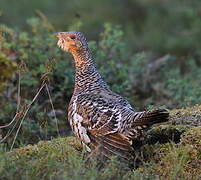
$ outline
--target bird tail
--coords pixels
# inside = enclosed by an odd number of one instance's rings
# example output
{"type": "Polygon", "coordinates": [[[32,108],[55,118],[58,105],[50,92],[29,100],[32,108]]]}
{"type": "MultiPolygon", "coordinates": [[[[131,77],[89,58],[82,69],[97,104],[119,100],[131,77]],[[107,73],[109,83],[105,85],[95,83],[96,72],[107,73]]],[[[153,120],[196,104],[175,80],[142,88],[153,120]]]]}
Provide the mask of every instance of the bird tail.
{"type": "Polygon", "coordinates": [[[151,126],[155,124],[165,122],[169,120],[169,112],[167,110],[163,109],[158,109],[156,110],[152,110],[148,111],[138,112],[134,114],[133,124],[132,125],[133,127],[140,126],[146,128],[151,126]]]}

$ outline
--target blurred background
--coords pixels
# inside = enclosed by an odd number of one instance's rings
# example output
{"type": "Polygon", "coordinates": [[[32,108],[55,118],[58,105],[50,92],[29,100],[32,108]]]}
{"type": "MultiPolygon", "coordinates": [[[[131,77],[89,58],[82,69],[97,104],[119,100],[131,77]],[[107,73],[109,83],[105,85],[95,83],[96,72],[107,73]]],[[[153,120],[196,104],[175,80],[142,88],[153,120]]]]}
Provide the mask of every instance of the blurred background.
{"type": "MultiPolygon", "coordinates": [[[[0,0],[0,125],[6,124],[11,121],[16,112],[16,108],[23,115],[40,87],[45,76],[51,96],[51,101],[46,88],[44,88],[33,104],[24,121],[15,144],[16,147],[22,144],[34,143],[42,139],[49,139],[58,135],[55,123],[58,119],[59,135],[65,135],[70,133],[70,128],[67,123],[67,107],[73,90],[74,70],[71,56],[63,52],[57,48],[53,32],[74,30],[84,32],[87,37],[99,70],[112,89],[127,98],[137,110],[141,110],[159,107],[165,107],[170,109],[196,105],[201,103],[201,50],[201,1],[197,0],[105,0],[98,1],[90,0],[61,0],[57,1],[51,0],[17,0],[0,0]],[[53,102],[54,110],[50,102],[53,102]]],[[[15,133],[11,134],[4,145],[11,146],[15,133]]],[[[10,132],[9,128],[0,131],[2,137],[10,132]]],[[[15,132],[19,124],[16,124],[15,132]]]]}

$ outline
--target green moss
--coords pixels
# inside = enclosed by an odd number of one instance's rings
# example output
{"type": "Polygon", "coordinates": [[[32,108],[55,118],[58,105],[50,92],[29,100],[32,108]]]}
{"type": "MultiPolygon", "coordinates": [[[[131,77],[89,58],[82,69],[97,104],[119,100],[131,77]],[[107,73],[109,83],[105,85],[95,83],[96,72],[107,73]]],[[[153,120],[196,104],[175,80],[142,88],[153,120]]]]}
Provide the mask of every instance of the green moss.
{"type": "Polygon", "coordinates": [[[193,128],[187,131],[182,135],[181,139],[181,143],[177,144],[171,143],[167,143],[162,145],[158,144],[150,146],[145,145],[145,151],[149,156],[144,165],[135,171],[145,174],[151,174],[157,177],[162,177],[166,179],[199,179],[201,172],[201,165],[200,161],[201,157],[201,127],[196,127],[198,128],[193,128]]]}
{"type": "MultiPolygon", "coordinates": [[[[114,159],[107,162],[105,167],[101,169],[97,168],[99,163],[95,161],[88,161],[84,154],[82,152],[82,145],[73,137],[59,138],[48,141],[41,141],[35,145],[30,145],[17,149],[7,153],[2,153],[0,156],[0,176],[4,179],[9,179],[12,177],[16,177],[16,179],[49,179],[53,178],[60,179],[131,179],[153,179],[157,178],[164,179],[199,179],[201,172],[200,160],[201,158],[201,127],[193,128],[186,131],[181,137],[181,142],[177,144],[171,142],[163,144],[147,145],[144,146],[143,152],[146,158],[143,159],[144,163],[138,169],[131,171],[126,168],[125,164],[118,162],[114,159]]],[[[163,126],[160,128],[155,128],[156,132],[167,132],[163,129],[169,130],[167,126],[163,126]]],[[[178,130],[177,126],[169,128],[178,130]]]]}
{"type": "Polygon", "coordinates": [[[78,151],[80,151],[80,145],[75,138],[70,137],[66,138],[61,138],[55,139],[51,141],[42,141],[35,145],[30,145],[17,149],[16,149],[11,152],[7,153],[3,156],[2,154],[0,164],[3,165],[0,171],[1,177],[6,179],[12,176],[17,176],[16,178],[34,177],[36,179],[40,178],[38,177],[45,178],[57,175],[61,169],[72,168],[73,157],[78,161],[80,160],[78,151]],[[72,161],[70,165],[69,165],[68,161],[72,161]]]}
{"type": "Polygon", "coordinates": [[[170,112],[171,117],[171,121],[163,125],[156,126],[149,131],[146,140],[146,145],[143,146],[141,150],[143,156],[141,157],[142,163],[138,169],[131,171],[126,168],[125,164],[119,162],[114,159],[106,162],[105,167],[101,169],[100,168],[99,162],[89,160],[88,156],[83,152],[82,145],[73,137],[59,138],[48,141],[41,141],[35,145],[30,145],[16,149],[10,152],[2,152],[0,155],[0,176],[4,179],[9,179],[12,177],[16,177],[16,179],[64,179],[154,179],[158,178],[163,179],[200,179],[201,167],[200,161],[201,157],[201,127],[194,127],[191,125],[183,123],[183,122],[178,125],[173,124],[174,120],[183,119],[187,116],[192,118],[196,113],[197,119],[200,112],[200,106],[195,106],[197,107],[179,110],[174,110],[170,112]]]}
{"type": "Polygon", "coordinates": [[[82,152],[82,147],[78,141],[73,137],[68,137],[64,138],[60,138],[54,139],[50,141],[42,141],[35,145],[30,145],[17,149],[13,150],[12,152],[0,154],[0,175],[1,179],[10,179],[14,177],[17,179],[67,179],[74,179],[78,180],[85,179],[127,179],[127,177],[133,177],[138,176],[138,174],[132,173],[122,164],[118,162],[114,159],[108,162],[106,167],[102,169],[98,168],[99,166],[98,162],[88,160],[88,156],[86,158],[82,152]]]}
{"type": "Polygon", "coordinates": [[[201,105],[197,105],[195,106],[186,108],[171,110],[170,113],[171,122],[172,124],[183,125],[192,127],[193,126],[201,126],[201,120],[200,122],[201,114],[201,105]]]}
{"type": "MultiPolygon", "coordinates": [[[[198,128],[193,128],[188,131],[182,135],[181,142],[183,145],[187,145],[189,144],[194,148],[201,151],[201,127],[196,127],[198,128]]],[[[201,159],[201,156],[200,157],[201,159]]]]}

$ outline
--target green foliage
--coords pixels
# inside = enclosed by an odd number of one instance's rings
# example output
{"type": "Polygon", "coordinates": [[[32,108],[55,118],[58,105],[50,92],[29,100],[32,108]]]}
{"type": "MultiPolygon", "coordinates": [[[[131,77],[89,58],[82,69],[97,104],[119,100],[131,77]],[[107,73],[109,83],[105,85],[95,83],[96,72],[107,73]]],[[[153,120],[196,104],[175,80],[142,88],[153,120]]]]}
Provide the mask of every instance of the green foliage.
{"type": "Polygon", "coordinates": [[[146,1],[147,0],[142,1],[138,0],[136,4],[140,4],[143,13],[144,17],[143,21],[141,23],[141,28],[138,34],[139,39],[135,42],[137,43],[141,39],[141,45],[150,47],[158,52],[170,52],[176,55],[181,56],[185,56],[190,54],[192,55],[199,54],[199,48],[198,42],[200,41],[199,32],[199,27],[201,27],[201,22],[199,21],[200,15],[199,1],[174,1],[172,0],[163,2],[154,0],[146,1]]]}
{"type": "Polygon", "coordinates": [[[188,73],[185,75],[181,74],[178,69],[175,68],[170,71],[166,73],[167,83],[166,81],[166,86],[169,94],[172,99],[172,103],[177,104],[183,106],[190,106],[193,104],[199,104],[199,103],[201,100],[201,93],[199,90],[199,89],[201,85],[201,81],[199,80],[201,77],[201,69],[196,65],[194,60],[190,58],[187,64],[188,66],[188,73]]]}
{"type": "Polygon", "coordinates": [[[2,25],[1,27],[0,25],[0,33],[1,31],[0,38],[0,70],[1,68],[0,75],[0,91],[2,91],[5,87],[8,80],[10,80],[13,73],[16,69],[17,65],[15,61],[14,60],[16,59],[15,54],[12,50],[11,48],[10,50],[11,45],[10,45],[5,42],[5,38],[3,37],[3,33],[1,32],[6,32],[11,40],[13,37],[13,30],[9,28],[5,27],[7,26],[2,25]]]}

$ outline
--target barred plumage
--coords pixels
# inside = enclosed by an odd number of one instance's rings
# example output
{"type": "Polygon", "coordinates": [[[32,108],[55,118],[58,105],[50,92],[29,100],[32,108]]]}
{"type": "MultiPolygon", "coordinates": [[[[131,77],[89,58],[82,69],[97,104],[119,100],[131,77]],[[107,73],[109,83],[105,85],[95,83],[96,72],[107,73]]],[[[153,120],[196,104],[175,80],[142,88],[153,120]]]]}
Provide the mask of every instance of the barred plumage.
{"type": "Polygon", "coordinates": [[[109,158],[112,155],[116,155],[125,159],[131,159],[133,155],[134,149],[132,145],[133,141],[141,138],[146,131],[154,124],[164,122],[168,120],[169,114],[166,110],[155,110],[139,112],[135,112],[127,100],[126,100],[119,95],[111,91],[100,75],[97,71],[94,65],[90,51],[88,47],[86,38],[79,32],[61,32],[56,35],[59,38],[58,45],[60,47],[65,51],[69,52],[73,55],[76,69],[74,92],[68,110],[68,119],[75,135],[87,146],[89,151],[96,150],[95,152],[109,158]]]}

